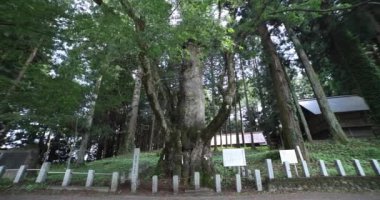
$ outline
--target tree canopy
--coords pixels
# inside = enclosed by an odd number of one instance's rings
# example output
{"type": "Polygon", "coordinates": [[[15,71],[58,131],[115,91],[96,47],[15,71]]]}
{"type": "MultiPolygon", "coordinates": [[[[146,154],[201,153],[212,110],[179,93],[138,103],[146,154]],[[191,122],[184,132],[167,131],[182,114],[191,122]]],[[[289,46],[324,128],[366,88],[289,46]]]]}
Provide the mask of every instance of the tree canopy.
{"type": "Polygon", "coordinates": [[[285,148],[301,147],[306,159],[308,152],[303,142],[313,140],[298,104],[299,99],[316,98],[333,139],[339,142],[346,142],[347,138],[336,117],[327,104],[326,96],[349,95],[361,95],[370,107],[370,119],[374,125],[374,134],[379,134],[380,120],[380,52],[379,3],[372,1],[360,1],[346,0],[333,1],[311,0],[296,1],[160,0],[110,0],[62,1],[32,0],[24,2],[6,0],[0,6],[0,95],[0,144],[5,148],[30,144],[38,140],[41,151],[41,160],[52,159],[48,147],[53,139],[65,141],[71,150],[70,154],[82,162],[86,153],[92,158],[98,159],[128,152],[135,146],[146,150],[161,149],[161,157],[157,167],[167,174],[178,174],[186,179],[196,170],[212,172],[210,141],[213,136],[222,132],[226,134],[263,131],[269,141],[285,148]]]}

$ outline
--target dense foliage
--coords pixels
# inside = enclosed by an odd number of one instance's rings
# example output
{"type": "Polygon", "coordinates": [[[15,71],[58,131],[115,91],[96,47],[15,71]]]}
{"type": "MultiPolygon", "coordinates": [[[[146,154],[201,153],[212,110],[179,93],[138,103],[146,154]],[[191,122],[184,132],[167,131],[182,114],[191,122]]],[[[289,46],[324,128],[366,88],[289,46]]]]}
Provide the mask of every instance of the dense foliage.
{"type": "MultiPolygon", "coordinates": [[[[42,160],[71,160],[87,154],[90,159],[99,159],[127,152],[134,146],[147,150],[164,149],[161,158],[169,157],[170,163],[160,163],[172,174],[181,160],[177,156],[189,156],[189,170],[200,167],[195,157],[207,156],[211,137],[222,132],[239,134],[243,132],[263,131],[270,144],[291,148],[297,145],[304,146],[302,141],[308,137],[296,106],[299,99],[318,97],[316,85],[324,89],[318,90],[327,96],[353,94],[363,96],[371,109],[371,119],[376,129],[380,123],[380,38],[380,15],[377,2],[348,0],[336,1],[306,0],[302,1],[249,1],[207,0],[198,1],[156,0],[125,0],[63,1],[31,0],[26,2],[6,0],[0,2],[0,146],[5,149],[37,143],[40,149],[42,160]],[[306,56],[318,78],[312,80],[304,62],[306,56]],[[174,150],[178,155],[169,154],[170,150],[174,150]],[[298,50],[305,52],[302,59],[298,50]],[[200,112],[192,113],[192,108],[200,112]]],[[[346,138],[337,136],[330,127],[334,138],[344,142],[346,138]]],[[[204,162],[201,168],[206,169],[204,162]]]]}

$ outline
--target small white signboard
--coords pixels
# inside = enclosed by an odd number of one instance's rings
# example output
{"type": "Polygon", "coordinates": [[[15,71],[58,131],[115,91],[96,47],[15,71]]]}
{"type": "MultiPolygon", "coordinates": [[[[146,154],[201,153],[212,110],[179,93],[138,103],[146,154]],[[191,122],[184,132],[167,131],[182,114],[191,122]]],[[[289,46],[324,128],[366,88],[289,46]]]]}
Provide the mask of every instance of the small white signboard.
{"type": "Polygon", "coordinates": [[[242,166],[246,166],[246,162],[245,153],[244,149],[223,149],[223,163],[224,167],[242,166]]]}
{"type": "Polygon", "coordinates": [[[292,150],[281,150],[279,151],[280,153],[281,162],[284,163],[286,161],[290,163],[288,164],[297,164],[298,162],[295,150],[294,149],[292,150]]]}

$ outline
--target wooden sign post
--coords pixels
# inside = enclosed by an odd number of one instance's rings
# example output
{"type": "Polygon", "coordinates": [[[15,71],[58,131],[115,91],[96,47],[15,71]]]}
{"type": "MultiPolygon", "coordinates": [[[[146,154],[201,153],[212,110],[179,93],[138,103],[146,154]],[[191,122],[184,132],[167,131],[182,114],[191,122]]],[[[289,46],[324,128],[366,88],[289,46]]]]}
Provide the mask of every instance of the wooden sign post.
{"type": "Polygon", "coordinates": [[[288,162],[289,164],[293,164],[295,169],[296,174],[298,177],[298,171],[296,165],[298,162],[295,150],[293,149],[291,150],[281,150],[279,151],[282,164],[283,163],[288,162]]]}

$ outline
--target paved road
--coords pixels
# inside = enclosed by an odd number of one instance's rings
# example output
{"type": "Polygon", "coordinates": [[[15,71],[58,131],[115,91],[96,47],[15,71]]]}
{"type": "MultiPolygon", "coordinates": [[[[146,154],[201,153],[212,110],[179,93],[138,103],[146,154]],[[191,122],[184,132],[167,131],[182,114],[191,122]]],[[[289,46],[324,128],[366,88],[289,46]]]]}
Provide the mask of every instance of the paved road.
{"type": "Polygon", "coordinates": [[[12,194],[0,193],[0,199],[3,200],[70,200],[101,200],[105,199],[110,200],[125,200],[129,199],[138,200],[186,200],[253,200],[380,200],[380,192],[352,193],[335,193],[313,192],[299,192],[295,193],[273,194],[269,193],[257,194],[236,194],[236,193],[216,195],[199,196],[195,195],[168,195],[164,196],[142,195],[128,195],[96,193],[73,193],[67,192],[43,194],[31,193],[26,193],[18,194],[13,192],[12,194]]]}

